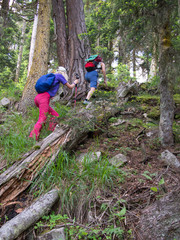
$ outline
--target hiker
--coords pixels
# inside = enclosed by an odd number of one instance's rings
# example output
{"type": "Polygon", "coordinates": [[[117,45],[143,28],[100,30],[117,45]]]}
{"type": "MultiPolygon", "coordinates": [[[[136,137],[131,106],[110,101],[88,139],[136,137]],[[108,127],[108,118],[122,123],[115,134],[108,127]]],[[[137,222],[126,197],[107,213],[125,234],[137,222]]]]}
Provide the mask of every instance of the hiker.
{"type": "Polygon", "coordinates": [[[102,58],[100,56],[96,55],[93,55],[89,57],[91,58],[86,59],[87,63],[86,62],[85,67],[87,71],[87,73],[85,75],[85,80],[90,83],[90,91],[88,93],[86,98],[83,103],[86,104],[88,104],[91,97],[97,88],[98,84],[98,71],[102,70],[103,75],[104,79],[104,82],[107,86],[106,72],[105,68],[105,64],[102,62],[102,58]]]}
{"type": "Polygon", "coordinates": [[[67,86],[69,89],[73,89],[78,82],[77,78],[72,84],[69,84],[68,81],[68,77],[66,71],[67,70],[63,67],[59,67],[55,72],[54,74],[50,73],[55,76],[52,84],[50,88],[46,91],[38,94],[35,98],[34,100],[35,104],[39,109],[39,118],[33,129],[30,134],[29,137],[33,138],[35,135],[36,139],[37,140],[38,140],[40,133],[41,128],[43,123],[44,125],[47,118],[47,114],[49,114],[53,116],[50,120],[49,128],[50,132],[54,130],[57,123],[54,122],[55,117],[59,117],[59,115],[54,109],[49,106],[50,100],[50,98],[54,97],[56,94],[59,88],[60,83],[67,86]]]}

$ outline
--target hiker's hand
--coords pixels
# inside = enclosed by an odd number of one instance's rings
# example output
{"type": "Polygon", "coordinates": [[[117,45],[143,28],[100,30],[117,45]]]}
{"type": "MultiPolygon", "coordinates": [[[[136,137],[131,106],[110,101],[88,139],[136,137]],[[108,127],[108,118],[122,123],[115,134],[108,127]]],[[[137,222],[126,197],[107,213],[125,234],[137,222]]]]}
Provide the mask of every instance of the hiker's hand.
{"type": "Polygon", "coordinates": [[[75,73],[76,80],[77,79],[79,79],[80,78],[78,74],[79,73],[75,73]]]}
{"type": "Polygon", "coordinates": [[[74,84],[78,84],[80,82],[76,79],[74,82],[74,84]]]}

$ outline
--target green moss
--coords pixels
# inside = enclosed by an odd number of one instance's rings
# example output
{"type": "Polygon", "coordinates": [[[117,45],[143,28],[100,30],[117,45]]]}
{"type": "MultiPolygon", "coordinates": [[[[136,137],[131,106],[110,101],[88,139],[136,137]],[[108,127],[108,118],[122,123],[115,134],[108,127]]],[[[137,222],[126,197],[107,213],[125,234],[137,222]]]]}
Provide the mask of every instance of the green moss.
{"type": "Polygon", "coordinates": [[[157,120],[160,118],[160,112],[159,107],[153,107],[149,113],[147,113],[147,116],[150,118],[157,120]]]}
{"type": "Polygon", "coordinates": [[[173,132],[175,140],[175,143],[180,143],[180,131],[179,124],[175,122],[173,124],[173,132]]]}
{"type": "Polygon", "coordinates": [[[174,97],[174,101],[176,104],[180,104],[180,94],[175,94],[174,97]]]}
{"type": "Polygon", "coordinates": [[[146,112],[150,109],[149,108],[148,106],[143,104],[143,105],[140,106],[141,111],[146,112]]]}
{"type": "Polygon", "coordinates": [[[145,103],[149,105],[159,105],[160,103],[160,97],[158,96],[144,95],[140,95],[142,96],[138,96],[134,97],[137,99],[135,100],[141,103],[145,103]]]}

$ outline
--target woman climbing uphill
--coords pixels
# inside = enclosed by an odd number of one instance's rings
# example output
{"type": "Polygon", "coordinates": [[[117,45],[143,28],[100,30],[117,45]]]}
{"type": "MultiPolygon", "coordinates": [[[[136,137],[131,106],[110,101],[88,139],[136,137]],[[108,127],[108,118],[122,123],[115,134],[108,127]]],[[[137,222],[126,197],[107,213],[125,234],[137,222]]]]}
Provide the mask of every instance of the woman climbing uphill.
{"type": "Polygon", "coordinates": [[[38,85],[38,80],[36,84],[37,86],[35,87],[38,92],[38,94],[35,98],[34,100],[35,104],[39,109],[39,118],[37,122],[34,126],[34,127],[29,136],[30,138],[34,138],[35,136],[36,140],[38,140],[43,123],[44,125],[45,123],[47,118],[47,114],[49,114],[53,116],[50,120],[49,128],[50,132],[54,130],[57,123],[54,122],[55,117],[58,117],[59,115],[54,109],[49,106],[50,100],[51,98],[55,96],[58,91],[60,84],[60,83],[66,86],[70,89],[73,89],[78,82],[77,78],[72,84],[68,84],[68,78],[65,67],[59,67],[55,73],[53,74],[44,75],[39,79],[43,79],[43,85],[42,82],[38,85]],[[47,75],[48,76],[50,81],[52,77],[53,79],[50,88],[45,91],[46,88],[42,88],[44,87],[44,82],[45,82],[49,82],[48,81],[47,75]],[[45,76],[46,77],[45,81],[44,80],[45,76]]]}

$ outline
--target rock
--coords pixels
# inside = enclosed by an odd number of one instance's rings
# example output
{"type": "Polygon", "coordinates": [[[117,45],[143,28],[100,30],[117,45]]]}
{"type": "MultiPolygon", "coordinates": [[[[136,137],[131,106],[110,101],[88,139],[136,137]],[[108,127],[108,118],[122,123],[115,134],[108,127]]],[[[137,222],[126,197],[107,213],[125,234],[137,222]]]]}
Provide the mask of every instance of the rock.
{"type": "Polygon", "coordinates": [[[166,150],[165,151],[161,153],[161,160],[166,164],[169,166],[177,168],[180,170],[180,163],[178,159],[177,159],[175,155],[173,155],[170,151],[166,150]]]}
{"type": "Polygon", "coordinates": [[[78,156],[76,160],[80,162],[82,162],[86,159],[87,159],[91,162],[95,160],[99,160],[100,156],[101,156],[101,152],[92,152],[88,153],[82,153],[78,156]]]}
{"type": "Polygon", "coordinates": [[[121,154],[117,154],[117,155],[110,159],[109,162],[113,165],[117,167],[119,167],[123,165],[123,164],[127,162],[127,159],[125,155],[121,154]]]}
{"type": "Polygon", "coordinates": [[[1,105],[4,107],[9,107],[10,103],[10,100],[9,99],[4,97],[0,102],[0,106],[1,105]]]}
{"type": "Polygon", "coordinates": [[[65,237],[64,228],[60,228],[58,229],[54,229],[49,232],[46,233],[41,236],[37,237],[37,240],[65,240],[65,237]]]}
{"type": "Polygon", "coordinates": [[[134,81],[136,82],[132,82],[131,80],[127,83],[123,82],[122,81],[119,85],[117,89],[117,97],[120,98],[124,98],[128,96],[126,95],[133,94],[137,94],[138,92],[138,84],[139,86],[138,82],[134,81]]]}

